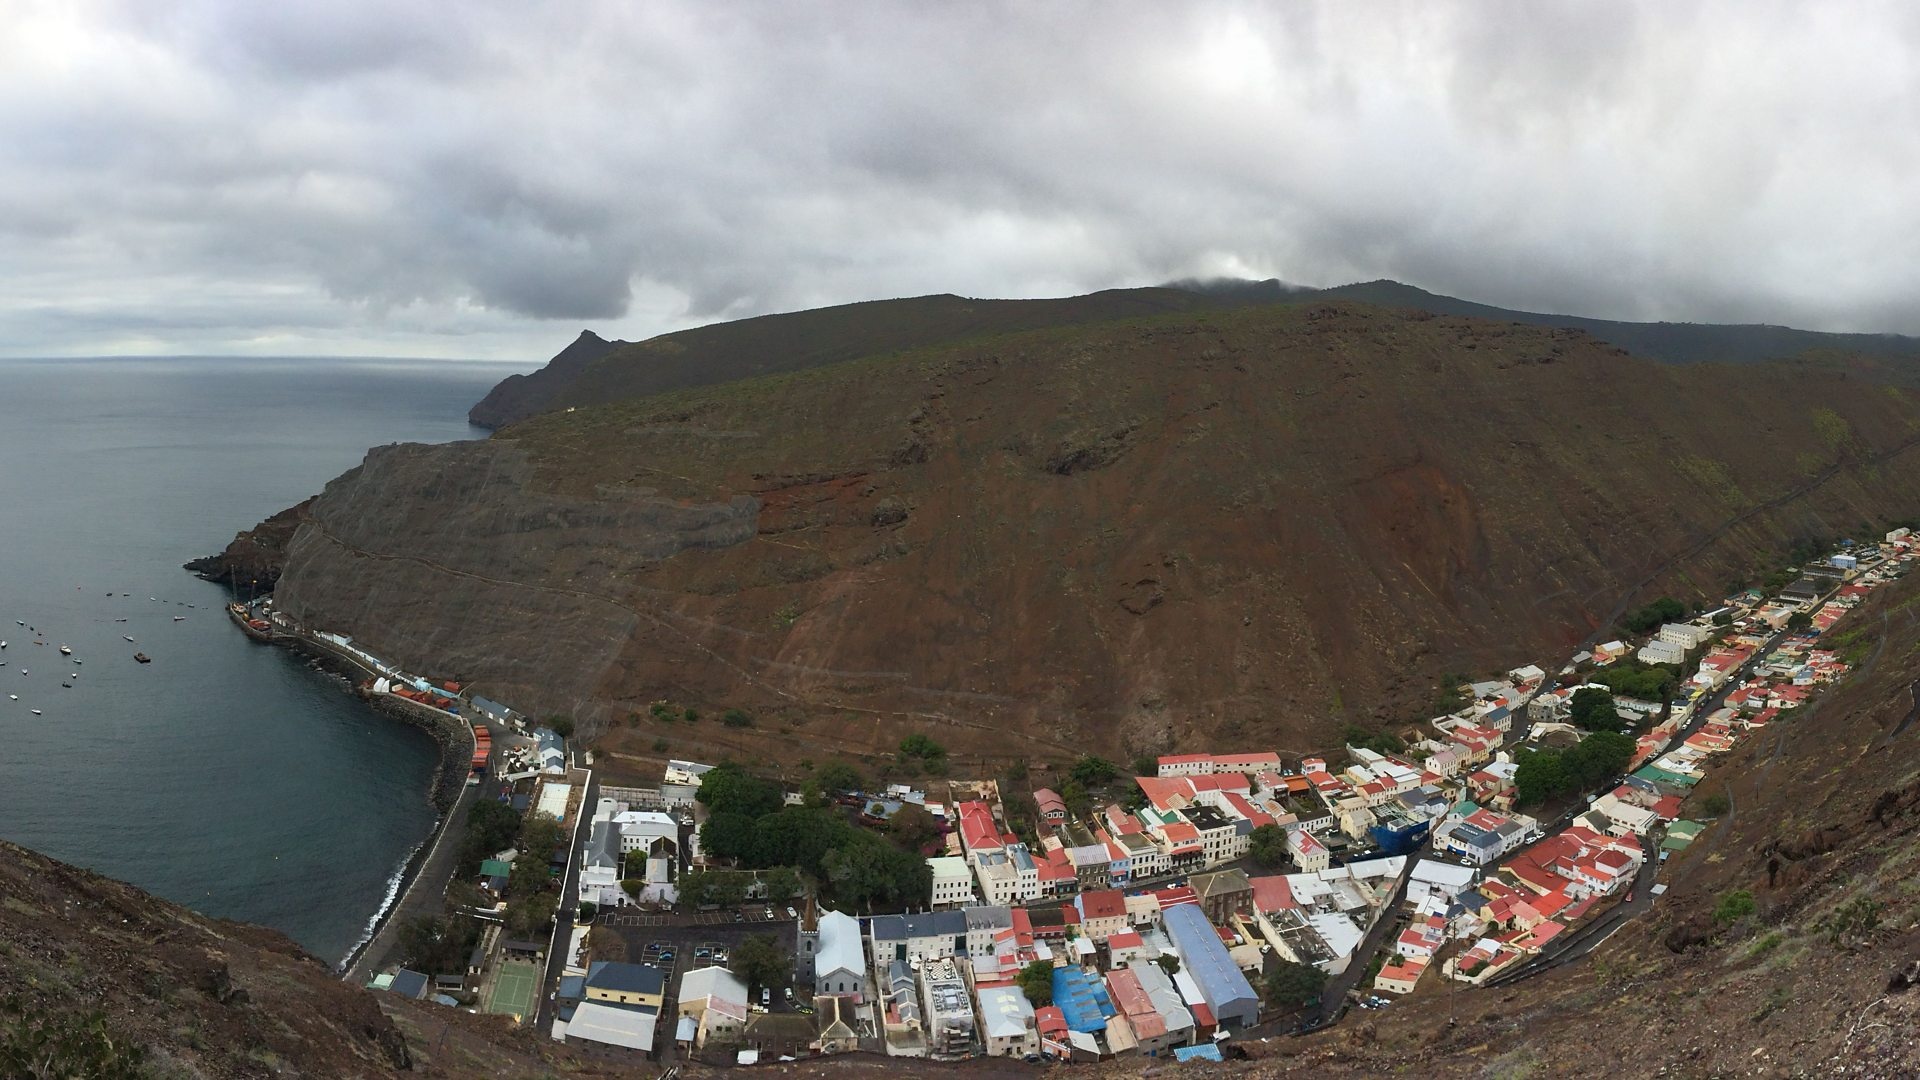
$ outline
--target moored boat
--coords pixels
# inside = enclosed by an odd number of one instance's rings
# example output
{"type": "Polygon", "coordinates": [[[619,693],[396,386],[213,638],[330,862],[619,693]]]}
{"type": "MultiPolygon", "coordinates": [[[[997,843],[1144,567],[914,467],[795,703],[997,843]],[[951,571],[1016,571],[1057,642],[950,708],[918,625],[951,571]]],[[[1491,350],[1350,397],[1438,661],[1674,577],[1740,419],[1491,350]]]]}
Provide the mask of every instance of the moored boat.
{"type": "Polygon", "coordinates": [[[144,664],[151,663],[151,658],[142,652],[135,652],[134,659],[139,663],[144,664]]]}

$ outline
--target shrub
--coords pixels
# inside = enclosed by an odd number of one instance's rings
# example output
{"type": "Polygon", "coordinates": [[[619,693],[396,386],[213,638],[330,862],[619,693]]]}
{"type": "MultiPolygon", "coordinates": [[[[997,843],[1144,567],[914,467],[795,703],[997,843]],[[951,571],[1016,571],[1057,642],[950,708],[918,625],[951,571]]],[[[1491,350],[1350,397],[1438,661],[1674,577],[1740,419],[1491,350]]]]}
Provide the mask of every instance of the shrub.
{"type": "Polygon", "coordinates": [[[1715,923],[1722,926],[1727,926],[1737,922],[1753,914],[1756,909],[1755,899],[1749,890],[1739,889],[1723,894],[1715,908],[1712,918],[1715,923]]]}
{"type": "Polygon", "coordinates": [[[736,707],[725,711],[722,716],[722,722],[725,726],[739,728],[751,726],[752,720],[748,714],[736,707]]]}
{"type": "Polygon", "coordinates": [[[1730,808],[1730,799],[1724,791],[1719,791],[1708,795],[1701,802],[1701,812],[1708,816],[1718,817],[1727,813],[1730,808]]]}

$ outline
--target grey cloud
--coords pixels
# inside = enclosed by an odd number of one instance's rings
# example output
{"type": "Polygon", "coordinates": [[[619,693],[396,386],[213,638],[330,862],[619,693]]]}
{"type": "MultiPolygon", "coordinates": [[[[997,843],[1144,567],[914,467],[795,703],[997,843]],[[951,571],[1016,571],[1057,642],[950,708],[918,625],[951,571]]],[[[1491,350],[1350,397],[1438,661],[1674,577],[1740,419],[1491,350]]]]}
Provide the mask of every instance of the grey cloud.
{"type": "Polygon", "coordinates": [[[542,9],[509,2],[27,3],[0,48],[0,347],[10,352],[312,350],[542,356],[583,324],[631,338],[707,319],[898,294],[1043,295],[1229,271],[1320,284],[1385,276],[1494,303],[1630,318],[1745,320],[1919,332],[1920,265],[1900,242],[1919,227],[1920,91],[1911,78],[1920,20],[1903,5],[1611,4],[1168,5],[576,4],[542,9]]]}

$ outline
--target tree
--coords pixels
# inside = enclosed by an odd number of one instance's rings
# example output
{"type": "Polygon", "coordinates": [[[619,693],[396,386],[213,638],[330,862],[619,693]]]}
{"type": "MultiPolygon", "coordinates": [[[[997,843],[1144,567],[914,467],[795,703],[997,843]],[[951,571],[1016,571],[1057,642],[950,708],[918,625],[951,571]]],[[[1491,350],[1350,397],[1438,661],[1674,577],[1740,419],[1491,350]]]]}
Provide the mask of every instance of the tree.
{"type": "Polygon", "coordinates": [[[1166,974],[1170,977],[1180,972],[1181,965],[1178,956],[1170,953],[1163,953],[1157,957],[1156,961],[1166,974]]]}
{"type": "Polygon", "coordinates": [[[712,812],[701,828],[700,834],[702,849],[709,857],[727,859],[751,859],[759,839],[756,819],[745,814],[731,811],[712,812]]]}
{"type": "MultiPolygon", "coordinates": [[[[1365,749],[1382,754],[1394,754],[1402,752],[1405,748],[1404,742],[1390,732],[1370,730],[1355,724],[1348,724],[1343,728],[1342,737],[1347,746],[1360,749],[1365,749]]],[[[1440,712],[1450,712],[1464,702],[1463,698],[1460,703],[1440,712]]]]}
{"type": "Polygon", "coordinates": [[[745,712],[737,708],[730,708],[723,713],[722,722],[725,726],[739,728],[747,727],[752,725],[752,718],[745,712]]]}
{"type": "Polygon", "coordinates": [[[506,894],[509,900],[527,897],[546,890],[551,882],[551,873],[546,856],[536,857],[529,852],[521,851],[510,865],[506,894]]]}
{"type": "Polygon", "coordinates": [[[1622,627],[1630,633],[1642,633],[1665,623],[1676,621],[1685,617],[1687,610],[1684,604],[1671,597],[1662,597],[1629,614],[1622,622],[1622,627]]]}
{"type": "Polygon", "coordinates": [[[802,893],[803,884],[798,873],[794,868],[782,866],[773,868],[763,873],[760,878],[768,902],[784,902],[802,893]]]}
{"type": "Polygon", "coordinates": [[[1717,925],[1726,926],[1733,924],[1753,914],[1756,909],[1755,899],[1749,890],[1740,889],[1731,891],[1722,895],[1712,915],[1713,920],[1717,925]]]}
{"type": "Polygon", "coordinates": [[[1805,611],[1796,611],[1787,618],[1786,627],[1789,631],[1804,631],[1812,626],[1812,615],[1805,611]]]}
{"type": "Polygon", "coordinates": [[[846,792],[857,792],[864,789],[865,781],[859,770],[850,764],[836,761],[827,763],[815,774],[814,779],[822,791],[830,795],[834,795],[846,792]]]}
{"type": "Polygon", "coordinates": [[[730,961],[733,970],[748,986],[750,991],[760,988],[778,989],[790,983],[793,964],[791,955],[781,948],[775,938],[769,935],[756,934],[748,937],[733,950],[730,961]]]}
{"type": "Polygon", "coordinates": [[[1612,691],[1601,687],[1583,687],[1573,694],[1569,704],[1571,721],[1577,726],[1590,731],[1623,731],[1627,725],[1616,709],[1612,691]]]}
{"type": "Polygon", "coordinates": [[[1050,961],[1036,960],[1025,965],[1017,974],[1015,978],[1016,983],[1035,1008],[1049,1006],[1052,1000],[1052,983],[1054,966],[1050,961]]]}
{"type": "Polygon", "coordinates": [[[1076,816],[1084,816],[1091,810],[1092,800],[1084,785],[1074,778],[1070,778],[1060,785],[1059,794],[1070,813],[1076,816]]]}
{"type": "Polygon", "coordinates": [[[1264,992],[1268,1005],[1273,1008],[1304,1007],[1318,1001],[1326,983],[1326,975],[1319,968],[1286,960],[1279,960],[1264,981],[1264,992]]]}
{"type": "Polygon", "coordinates": [[[682,714],[682,719],[688,723],[697,723],[700,719],[700,715],[696,708],[690,707],[686,707],[682,714]]]}
{"type": "Polygon", "coordinates": [[[561,715],[556,715],[549,718],[546,724],[547,728],[563,739],[571,738],[575,730],[575,725],[572,718],[561,715]]]}
{"type": "Polygon", "coordinates": [[[1713,625],[1717,627],[1727,627],[1732,625],[1734,621],[1734,617],[1731,612],[1723,610],[1715,614],[1712,619],[1713,625]]]}
{"type": "Polygon", "coordinates": [[[398,928],[398,946],[404,964],[429,975],[463,970],[470,943],[470,924],[460,919],[445,919],[427,914],[403,921],[398,928]]]}
{"type": "Polygon", "coordinates": [[[903,739],[899,746],[900,755],[903,761],[911,760],[920,762],[930,772],[944,771],[946,752],[945,748],[924,734],[914,733],[903,739]]]}
{"type": "Polygon", "coordinates": [[[1069,776],[1086,788],[1095,788],[1112,781],[1121,774],[1117,765],[1103,758],[1089,755],[1082,757],[1070,768],[1069,776]]]}
{"type": "Polygon", "coordinates": [[[558,906],[558,898],[553,892],[545,892],[510,902],[504,919],[508,933],[517,938],[535,938],[544,933],[558,906]]]}
{"type": "Polygon", "coordinates": [[[1703,798],[1700,810],[1707,816],[1716,817],[1726,814],[1731,805],[1728,795],[1724,792],[1715,792],[1703,798]]]}
{"type": "Polygon", "coordinates": [[[1143,754],[1135,758],[1132,764],[1135,776],[1153,776],[1157,774],[1157,758],[1152,755],[1143,754]]]}
{"type": "Polygon", "coordinates": [[[1637,742],[1630,736],[1621,733],[1601,731],[1593,733],[1562,754],[1570,788],[1582,788],[1593,787],[1623,772],[1637,750],[1637,742]]]}
{"type": "Polygon", "coordinates": [[[520,815],[508,804],[492,800],[479,800],[466,811],[466,833],[460,848],[464,872],[469,875],[477,871],[479,862],[511,847],[521,827],[520,815]]]}
{"type": "Polygon", "coordinates": [[[940,826],[931,813],[921,806],[909,803],[902,806],[890,819],[887,826],[889,834],[897,844],[909,851],[920,852],[932,841],[941,835],[940,826]]]}
{"type": "Polygon", "coordinates": [[[1520,805],[1537,805],[1561,793],[1567,786],[1566,772],[1559,752],[1533,750],[1523,752],[1518,761],[1515,776],[1516,798],[1520,805]]]}
{"type": "Polygon", "coordinates": [[[733,812],[756,818],[777,812],[783,804],[782,789],[773,782],[751,775],[735,763],[725,762],[703,775],[695,798],[711,812],[733,812]]]}
{"type": "Polygon", "coordinates": [[[1288,856],[1287,838],[1286,831],[1278,825],[1262,824],[1254,828],[1249,835],[1249,855],[1262,867],[1275,868],[1284,864],[1288,856]]]}
{"type": "Polygon", "coordinates": [[[584,901],[579,904],[577,915],[577,921],[583,924],[592,922],[597,915],[598,905],[590,901],[584,901]]]}

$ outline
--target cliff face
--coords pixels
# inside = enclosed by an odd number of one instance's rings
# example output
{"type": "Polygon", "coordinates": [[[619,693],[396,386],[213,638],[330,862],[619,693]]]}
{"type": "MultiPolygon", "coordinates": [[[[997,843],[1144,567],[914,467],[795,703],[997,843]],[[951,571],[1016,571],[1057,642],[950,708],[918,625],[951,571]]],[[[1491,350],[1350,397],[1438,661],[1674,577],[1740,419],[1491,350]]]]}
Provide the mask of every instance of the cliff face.
{"type": "Polygon", "coordinates": [[[313,499],[308,499],[271,517],[250,529],[242,531],[221,552],[195,559],[183,567],[206,580],[260,593],[269,592],[274,588],[287,559],[287,548],[299,526],[306,521],[313,499]]]}
{"type": "MultiPolygon", "coordinates": [[[[613,727],[658,700],[756,713],[758,729],[701,728],[702,752],[884,751],[917,725],[962,754],[1004,758],[1251,744],[1297,751],[1323,747],[1344,719],[1420,719],[1442,674],[1556,660],[1641,590],[1705,599],[1778,559],[1793,539],[1851,532],[1920,510],[1919,401],[1840,364],[1666,365],[1631,358],[1578,333],[1328,304],[1209,312],[1033,332],[538,417],[480,444],[383,450],[327,488],[292,543],[280,601],[294,615],[537,712],[568,711],[589,726],[613,727]]],[[[620,730],[608,746],[654,735],[620,730]]]]}

